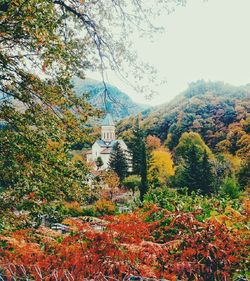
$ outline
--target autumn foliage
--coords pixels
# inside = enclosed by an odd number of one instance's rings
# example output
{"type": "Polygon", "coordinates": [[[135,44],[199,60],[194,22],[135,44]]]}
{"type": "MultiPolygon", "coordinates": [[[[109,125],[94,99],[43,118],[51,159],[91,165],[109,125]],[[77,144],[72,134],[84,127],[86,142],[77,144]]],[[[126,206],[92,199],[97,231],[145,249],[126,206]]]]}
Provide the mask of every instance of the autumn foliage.
{"type": "MultiPolygon", "coordinates": [[[[72,230],[69,234],[63,234],[41,227],[37,230],[32,229],[22,230],[0,236],[1,245],[0,256],[0,266],[10,281],[13,276],[21,278],[28,277],[37,280],[105,280],[128,280],[129,276],[140,276],[158,278],[164,278],[170,280],[216,280],[232,280],[232,276],[237,272],[243,271],[247,261],[246,256],[247,233],[242,230],[227,227],[222,217],[218,219],[214,217],[204,222],[197,220],[200,210],[191,213],[179,212],[169,212],[153,205],[151,205],[133,213],[113,216],[107,216],[95,223],[91,222],[84,217],[65,220],[72,230]],[[102,226],[101,231],[96,225],[102,226]]],[[[228,217],[236,214],[228,212],[228,217]]],[[[240,215],[242,219],[246,219],[245,215],[240,215]]]]}

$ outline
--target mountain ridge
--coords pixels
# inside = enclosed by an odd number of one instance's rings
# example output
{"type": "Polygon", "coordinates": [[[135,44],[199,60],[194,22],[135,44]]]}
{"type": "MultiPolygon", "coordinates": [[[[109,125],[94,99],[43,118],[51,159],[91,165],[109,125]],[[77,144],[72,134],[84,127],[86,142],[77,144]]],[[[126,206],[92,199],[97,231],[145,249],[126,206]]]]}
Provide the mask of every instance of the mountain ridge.
{"type": "Polygon", "coordinates": [[[95,80],[90,78],[84,79],[76,78],[76,76],[73,80],[74,90],[78,96],[82,95],[86,95],[88,101],[95,107],[107,113],[111,113],[114,119],[119,120],[137,114],[142,111],[149,108],[150,106],[134,102],[130,97],[130,96],[123,92],[113,85],[107,84],[107,91],[106,100],[104,92],[105,90],[104,84],[100,81],[95,80]]]}
{"type": "MultiPolygon", "coordinates": [[[[205,141],[211,148],[215,149],[220,142],[228,140],[233,131],[237,134],[249,134],[247,125],[242,125],[246,120],[250,120],[250,84],[239,86],[235,86],[219,81],[211,82],[207,82],[203,80],[199,80],[190,84],[186,90],[178,95],[171,101],[151,110],[145,114],[141,114],[141,125],[147,135],[154,135],[158,137],[167,144],[170,149],[174,149],[178,142],[182,133],[192,131],[199,133],[205,141]]],[[[125,138],[129,138],[134,121],[134,118],[125,119],[120,122],[117,129],[119,134],[125,138]]]]}

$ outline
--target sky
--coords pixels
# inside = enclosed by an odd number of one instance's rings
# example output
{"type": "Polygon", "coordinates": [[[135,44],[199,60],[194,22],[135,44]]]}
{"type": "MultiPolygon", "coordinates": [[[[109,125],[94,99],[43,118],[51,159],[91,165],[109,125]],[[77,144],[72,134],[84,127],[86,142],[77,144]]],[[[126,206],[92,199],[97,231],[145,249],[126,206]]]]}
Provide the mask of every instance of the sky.
{"type": "MultiPolygon", "coordinates": [[[[188,0],[185,7],[179,6],[173,14],[162,14],[155,23],[164,27],[166,31],[160,35],[156,35],[153,43],[147,38],[140,38],[136,36],[133,39],[134,46],[142,60],[151,64],[157,69],[159,77],[165,77],[168,82],[157,89],[157,94],[153,96],[150,100],[147,100],[144,95],[137,93],[128,85],[118,79],[114,72],[108,72],[109,82],[129,95],[134,101],[153,105],[157,105],[171,100],[178,94],[186,89],[189,83],[200,79],[222,81],[235,85],[240,85],[250,83],[250,0],[188,0]]],[[[95,79],[101,79],[98,73],[89,73],[88,76],[95,79]]]]}

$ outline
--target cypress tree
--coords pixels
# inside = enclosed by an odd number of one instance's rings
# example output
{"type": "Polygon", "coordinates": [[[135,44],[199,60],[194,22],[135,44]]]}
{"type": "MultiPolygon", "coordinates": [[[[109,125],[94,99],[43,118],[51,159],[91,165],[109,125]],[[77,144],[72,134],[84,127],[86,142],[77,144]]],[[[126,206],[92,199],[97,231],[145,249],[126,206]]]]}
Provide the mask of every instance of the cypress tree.
{"type": "Polygon", "coordinates": [[[144,199],[144,195],[147,193],[148,187],[147,170],[147,152],[146,145],[144,137],[142,140],[141,151],[142,156],[141,154],[142,159],[140,173],[141,178],[140,193],[140,200],[142,203],[144,199]]]}
{"type": "Polygon", "coordinates": [[[137,119],[136,122],[135,127],[133,131],[133,137],[131,141],[130,142],[130,149],[132,153],[132,169],[134,174],[140,175],[141,173],[141,169],[142,161],[143,157],[142,152],[144,149],[143,145],[144,139],[144,134],[139,125],[139,119],[137,119]]]}
{"type": "Polygon", "coordinates": [[[140,200],[143,201],[145,195],[148,189],[147,168],[147,151],[144,132],[143,131],[140,127],[139,122],[139,117],[136,121],[135,127],[133,131],[133,137],[130,143],[130,149],[132,153],[132,165],[133,173],[139,175],[140,175],[141,179],[140,192],[140,200]]]}
{"type": "Polygon", "coordinates": [[[109,161],[109,164],[108,164],[111,170],[112,169],[118,175],[121,181],[127,176],[128,172],[128,165],[127,158],[125,153],[118,142],[114,145],[109,161]]]}
{"type": "Polygon", "coordinates": [[[212,166],[209,161],[209,157],[207,152],[205,149],[201,160],[201,168],[200,189],[204,194],[208,194],[214,191],[213,188],[213,181],[212,166]]]}

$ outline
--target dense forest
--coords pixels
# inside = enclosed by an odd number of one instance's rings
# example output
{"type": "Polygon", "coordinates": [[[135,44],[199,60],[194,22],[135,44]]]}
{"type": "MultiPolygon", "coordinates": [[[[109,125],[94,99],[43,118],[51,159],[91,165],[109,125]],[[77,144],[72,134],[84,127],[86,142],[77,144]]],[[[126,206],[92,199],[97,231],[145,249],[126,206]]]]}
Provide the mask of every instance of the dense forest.
{"type": "MultiPolygon", "coordinates": [[[[206,82],[201,80],[190,84],[188,88],[171,102],[154,109],[147,110],[141,113],[142,127],[148,135],[154,135],[160,138],[162,142],[166,143],[170,150],[174,149],[178,143],[182,133],[191,131],[199,133],[210,148],[215,151],[222,151],[227,150],[234,155],[236,154],[242,157],[249,155],[249,135],[250,131],[249,127],[250,119],[250,85],[239,87],[232,86],[221,82],[206,82]]],[[[118,130],[122,137],[129,137],[134,118],[121,121],[118,130]]]]}

